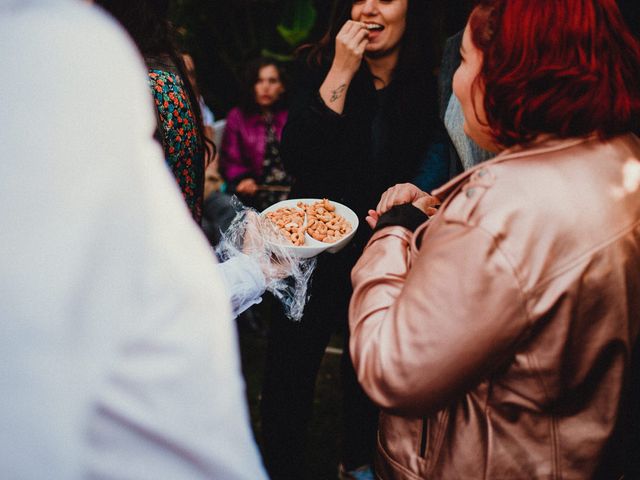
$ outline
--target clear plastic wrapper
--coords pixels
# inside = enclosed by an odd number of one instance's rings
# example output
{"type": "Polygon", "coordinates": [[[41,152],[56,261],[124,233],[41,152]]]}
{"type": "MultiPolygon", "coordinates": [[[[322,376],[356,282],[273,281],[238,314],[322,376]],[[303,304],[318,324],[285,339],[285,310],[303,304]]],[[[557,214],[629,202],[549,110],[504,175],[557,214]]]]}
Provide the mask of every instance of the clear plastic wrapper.
{"type": "Polygon", "coordinates": [[[263,292],[255,290],[260,288],[260,282],[255,281],[255,272],[261,271],[264,276],[264,287],[282,303],[286,316],[294,321],[300,321],[307,299],[308,284],[316,264],[316,258],[300,258],[288,247],[284,239],[272,223],[253,209],[245,207],[238,202],[234,206],[237,212],[229,227],[222,233],[222,237],[215,250],[221,262],[233,261],[228,266],[233,269],[234,281],[228,282],[236,314],[258,302],[263,292]]]}

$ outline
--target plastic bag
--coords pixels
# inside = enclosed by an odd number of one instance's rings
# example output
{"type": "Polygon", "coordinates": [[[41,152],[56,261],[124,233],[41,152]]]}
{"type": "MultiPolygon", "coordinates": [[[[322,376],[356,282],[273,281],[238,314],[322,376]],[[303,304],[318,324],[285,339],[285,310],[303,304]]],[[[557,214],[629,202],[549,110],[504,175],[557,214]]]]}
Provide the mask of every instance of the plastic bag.
{"type": "MultiPolygon", "coordinates": [[[[256,271],[256,265],[261,270],[264,276],[266,290],[270,292],[282,303],[286,317],[298,322],[302,317],[307,298],[308,285],[316,264],[316,258],[300,258],[294,255],[291,248],[286,245],[272,222],[260,216],[258,212],[237,202],[234,206],[237,213],[230,225],[222,234],[221,240],[214,250],[222,263],[234,259],[243,259],[237,262],[237,268],[243,269],[241,275],[252,275],[249,270],[256,271]]],[[[241,305],[240,310],[256,303],[256,296],[264,292],[255,292],[255,281],[237,282],[230,289],[234,304],[241,305]]]]}

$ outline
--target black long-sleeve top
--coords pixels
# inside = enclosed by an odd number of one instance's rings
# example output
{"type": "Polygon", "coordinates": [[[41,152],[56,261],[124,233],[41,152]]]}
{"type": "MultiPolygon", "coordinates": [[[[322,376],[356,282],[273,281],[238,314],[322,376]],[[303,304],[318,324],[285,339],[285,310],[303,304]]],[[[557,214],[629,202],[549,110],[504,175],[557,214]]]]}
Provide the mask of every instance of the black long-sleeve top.
{"type": "Polygon", "coordinates": [[[442,135],[442,128],[438,118],[435,97],[436,86],[433,78],[416,78],[408,82],[393,81],[380,91],[375,89],[372,75],[364,63],[353,79],[347,92],[343,115],[337,114],[326,106],[319,95],[319,89],[329,68],[313,70],[307,68],[298,78],[293,95],[288,122],[283,131],[281,153],[286,170],[295,177],[291,197],[315,197],[335,200],[352,208],[359,216],[361,225],[354,241],[358,253],[370,235],[370,229],[363,220],[368,209],[375,208],[384,190],[398,183],[412,181],[431,141],[442,135]]]}

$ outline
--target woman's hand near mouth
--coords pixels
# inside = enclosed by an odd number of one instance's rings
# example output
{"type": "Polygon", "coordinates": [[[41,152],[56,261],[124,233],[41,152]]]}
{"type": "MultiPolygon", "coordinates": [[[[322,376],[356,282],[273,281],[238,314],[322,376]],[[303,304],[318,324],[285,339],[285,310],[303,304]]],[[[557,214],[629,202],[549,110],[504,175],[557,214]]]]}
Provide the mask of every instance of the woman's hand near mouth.
{"type": "Polygon", "coordinates": [[[336,37],[335,54],[333,62],[328,74],[320,88],[320,95],[327,107],[339,114],[343,112],[347,90],[355,74],[360,67],[366,47],[369,42],[369,30],[365,23],[349,20],[343,26],[336,37]]]}

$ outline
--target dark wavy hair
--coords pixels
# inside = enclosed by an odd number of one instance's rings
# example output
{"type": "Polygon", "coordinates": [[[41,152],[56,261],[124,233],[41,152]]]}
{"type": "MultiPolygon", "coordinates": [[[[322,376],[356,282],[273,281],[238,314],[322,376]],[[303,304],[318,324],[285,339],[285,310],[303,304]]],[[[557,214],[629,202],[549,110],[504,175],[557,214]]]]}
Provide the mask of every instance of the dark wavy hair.
{"type": "Polygon", "coordinates": [[[144,57],[168,56],[176,67],[185,87],[191,108],[194,113],[198,132],[198,142],[206,158],[211,158],[215,152],[215,145],[205,137],[201,110],[194,86],[190,82],[184,62],[174,42],[174,30],[169,18],[170,0],[96,0],[95,2],[116,18],[127,31],[144,57]]]}
{"type": "Polygon", "coordinates": [[[260,70],[264,67],[269,66],[274,66],[278,72],[280,80],[285,90],[272,107],[273,112],[286,108],[286,100],[288,88],[288,80],[286,72],[280,64],[275,60],[263,57],[259,57],[249,61],[245,67],[240,100],[240,109],[247,114],[257,113],[261,110],[256,101],[255,90],[255,85],[258,80],[260,70]]]}
{"type": "MultiPolygon", "coordinates": [[[[416,163],[430,142],[443,135],[443,127],[438,116],[437,86],[435,68],[440,63],[436,59],[436,48],[431,29],[432,0],[407,0],[406,26],[402,39],[397,63],[394,69],[389,87],[392,100],[385,108],[385,115],[389,117],[390,131],[390,142],[399,155],[416,163]],[[412,119],[411,123],[405,120],[412,119]]],[[[323,37],[316,44],[305,46],[298,50],[298,57],[303,59],[306,67],[320,72],[331,64],[335,51],[335,40],[339,31],[347,20],[351,19],[352,0],[336,0],[333,5],[333,9],[329,26],[323,37]]],[[[362,69],[367,69],[367,63],[363,61],[362,69]]]]}
{"type": "MultiPolygon", "coordinates": [[[[393,75],[393,79],[403,82],[418,76],[433,76],[434,69],[438,63],[435,57],[436,53],[434,39],[431,33],[430,24],[431,0],[408,0],[408,5],[405,31],[402,39],[398,62],[393,75]]],[[[308,62],[319,65],[333,58],[337,34],[345,23],[351,18],[351,11],[354,0],[337,0],[334,4],[329,27],[318,43],[306,49],[308,53],[308,62]]]]}
{"type": "Polygon", "coordinates": [[[640,44],[629,31],[614,0],[481,0],[470,16],[469,25],[472,42],[483,53],[483,66],[471,88],[484,88],[484,105],[488,123],[496,140],[505,147],[530,141],[540,134],[551,134],[564,138],[596,133],[602,138],[638,131],[640,116],[640,44]]]}

